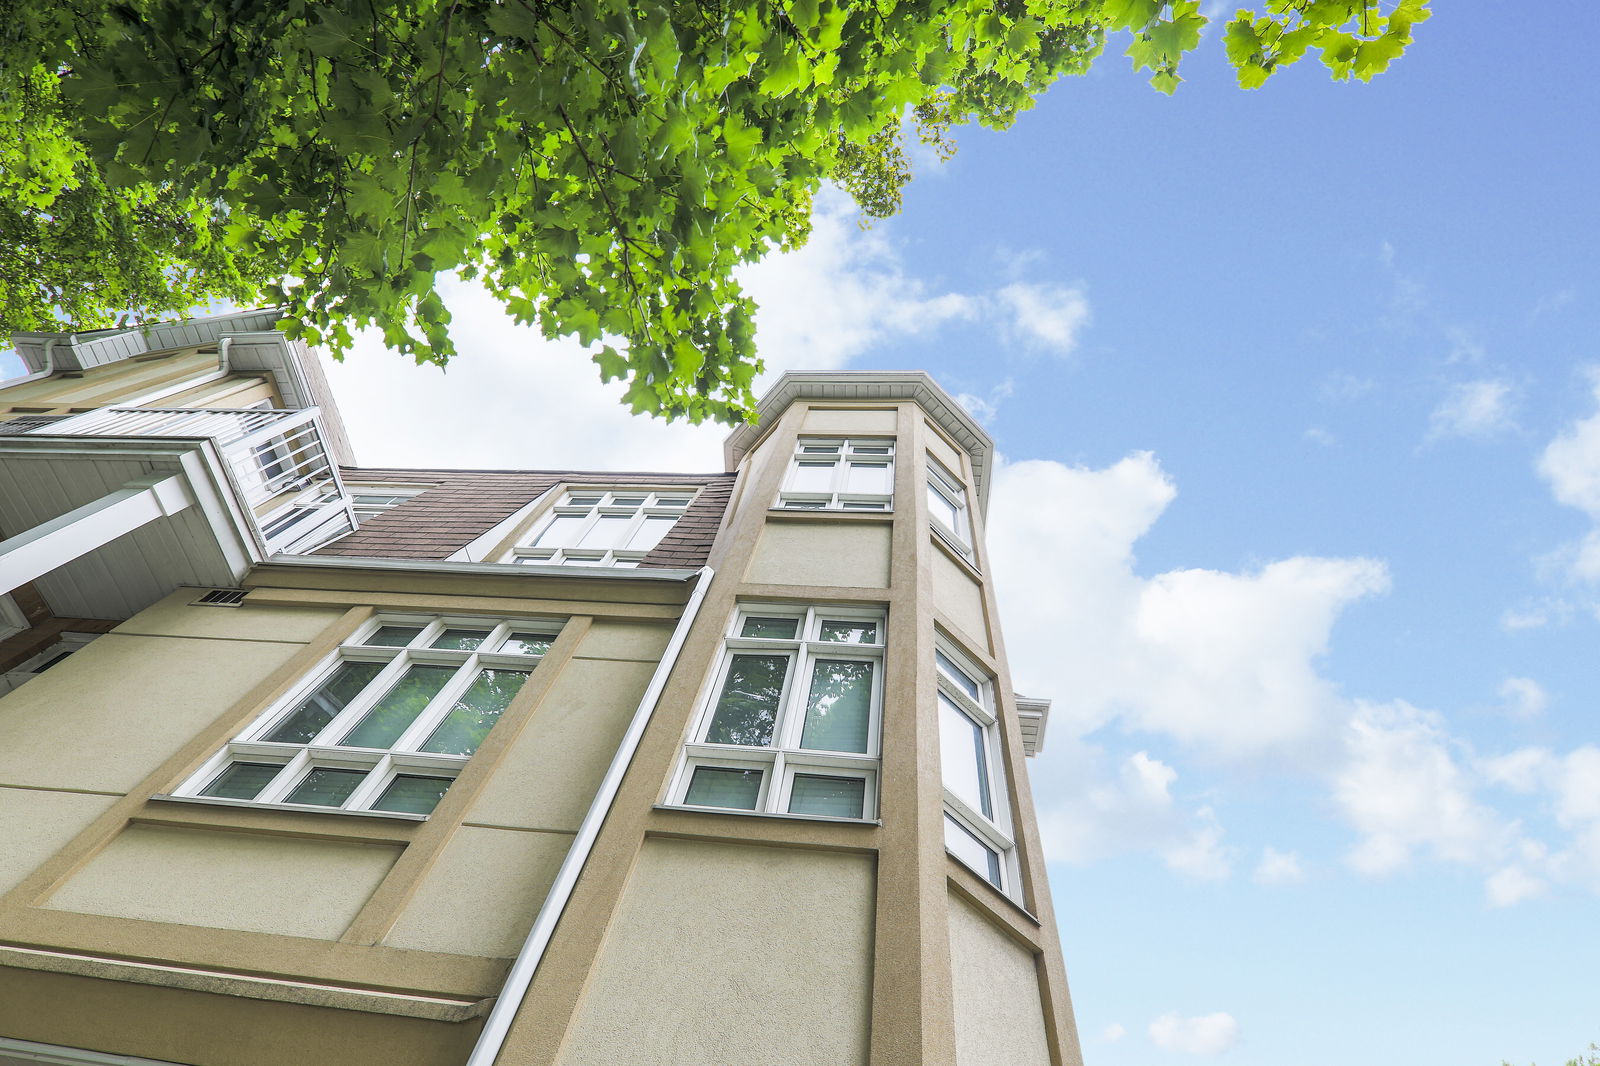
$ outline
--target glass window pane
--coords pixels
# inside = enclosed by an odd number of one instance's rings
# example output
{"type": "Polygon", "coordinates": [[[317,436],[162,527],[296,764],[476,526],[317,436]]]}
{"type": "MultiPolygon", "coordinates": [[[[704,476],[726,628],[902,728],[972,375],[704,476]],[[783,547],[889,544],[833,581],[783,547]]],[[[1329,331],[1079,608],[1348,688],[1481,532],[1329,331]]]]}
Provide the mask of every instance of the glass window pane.
{"type": "Polygon", "coordinates": [[[313,739],[362,689],[376,677],[386,664],[374,663],[345,662],[340,664],[333,674],[310,695],[271,732],[263,738],[269,741],[291,743],[306,743],[313,739]]]}
{"type": "Polygon", "coordinates": [[[705,740],[709,743],[769,746],[791,658],[785,655],[735,654],[732,658],[705,740]]]}
{"type": "Polygon", "coordinates": [[[938,697],[940,712],[940,734],[942,770],[944,785],[975,810],[981,811],[985,817],[993,817],[982,728],[941,693],[938,697]]]}
{"type": "Polygon", "coordinates": [[[802,443],[799,451],[809,454],[817,454],[838,453],[841,447],[841,441],[825,442],[811,441],[802,443]]]}
{"type": "Polygon", "coordinates": [[[825,621],[821,623],[818,639],[822,641],[858,644],[877,644],[877,624],[873,622],[847,621],[825,621]]]}
{"type": "Polygon", "coordinates": [[[846,778],[822,775],[796,774],[791,788],[789,813],[855,818],[864,817],[865,780],[860,778],[846,778]]]}
{"type": "Polygon", "coordinates": [[[587,548],[607,548],[620,546],[626,532],[633,519],[625,516],[602,516],[582,539],[581,546],[587,548]]]}
{"type": "Polygon", "coordinates": [[[860,443],[852,446],[852,453],[859,455],[885,455],[890,454],[892,446],[888,444],[868,444],[860,443]]]}
{"type": "Polygon", "coordinates": [[[627,547],[632,550],[647,551],[657,546],[666,534],[676,523],[676,518],[665,516],[652,516],[646,518],[630,539],[627,547]]]}
{"type": "Polygon", "coordinates": [[[762,770],[747,770],[701,766],[695,768],[685,798],[686,804],[744,810],[754,810],[757,804],[762,776],[762,770]]]}
{"type": "Polygon", "coordinates": [[[784,502],[784,507],[788,509],[823,509],[825,505],[822,501],[800,500],[788,500],[784,502]]]}
{"type": "Polygon", "coordinates": [[[690,497],[658,497],[655,506],[666,508],[680,508],[684,507],[688,504],[690,497]]]}
{"type": "Polygon", "coordinates": [[[740,631],[741,637],[776,639],[794,639],[797,634],[799,620],[794,618],[770,617],[746,617],[740,631]]]}
{"type": "Polygon", "coordinates": [[[791,478],[790,489],[794,491],[825,493],[830,491],[835,464],[831,462],[814,462],[804,461],[797,464],[791,478]]]}
{"type": "Polygon", "coordinates": [[[545,655],[554,639],[553,635],[519,632],[512,632],[498,650],[502,653],[513,654],[545,655]]]}
{"type": "Polygon", "coordinates": [[[369,646],[402,647],[406,645],[420,633],[423,627],[415,626],[383,625],[363,642],[369,646]]]}
{"type": "Polygon", "coordinates": [[[415,665],[408,668],[404,675],[370,708],[357,725],[338,744],[351,747],[388,748],[402,734],[455,672],[456,667],[415,665]]]}
{"type": "Polygon", "coordinates": [[[645,496],[635,495],[619,496],[614,498],[610,506],[616,506],[637,507],[642,506],[645,500],[645,496]]]}
{"type": "Polygon", "coordinates": [[[873,662],[817,659],[814,665],[801,741],[802,748],[849,752],[866,752],[869,733],[873,662]]]}
{"type": "Polygon", "coordinates": [[[977,682],[942,653],[936,651],[936,662],[941,671],[953,682],[971,698],[976,702],[981,702],[981,691],[977,682]]]}
{"type": "Polygon", "coordinates": [[[575,539],[587,520],[587,516],[577,515],[558,515],[540,534],[533,544],[538,546],[551,547],[569,546],[575,543],[575,539]]]}
{"type": "Polygon", "coordinates": [[[284,802],[336,807],[344,802],[366,776],[366,771],[318,767],[312,769],[285,798],[284,802]]]}
{"type": "Polygon", "coordinates": [[[282,765],[236,762],[230,765],[198,793],[203,796],[244,800],[253,800],[270,781],[283,769],[282,765]]]}
{"type": "Polygon", "coordinates": [[[928,499],[931,516],[937,521],[953,532],[959,532],[957,507],[930,483],[928,487],[928,499]]]}
{"type": "Polygon", "coordinates": [[[464,755],[472,755],[529,675],[526,671],[487,669],[479,672],[475,680],[420,749],[427,752],[464,755]]]}
{"type": "Polygon", "coordinates": [[[453,779],[426,776],[406,775],[397,775],[384,790],[371,809],[403,813],[430,814],[451,784],[453,779]]]}
{"type": "Polygon", "coordinates": [[[878,464],[850,463],[849,467],[845,491],[854,494],[864,494],[887,495],[892,491],[891,468],[888,464],[878,464]]]}
{"type": "Polygon", "coordinates": [[[434,649],[470,651],[478,649],[487,638],[491,631],[487,629],[447,628],[429,646],[434,649]]]}
{"type": "Polygon", "coordinates": [[[998,888],[1001,884],[1000,855],[947,814],[945,818],[945,842],[947,849],[998,888]]]}

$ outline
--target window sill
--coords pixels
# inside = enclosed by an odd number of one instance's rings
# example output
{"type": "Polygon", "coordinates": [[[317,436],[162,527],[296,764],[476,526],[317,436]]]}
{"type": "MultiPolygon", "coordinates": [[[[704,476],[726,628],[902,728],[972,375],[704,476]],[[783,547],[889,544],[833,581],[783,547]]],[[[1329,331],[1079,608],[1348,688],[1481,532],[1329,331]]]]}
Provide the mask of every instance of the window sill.
{"type": "Polygon", "coordinates": [[[179,796],[168,794],[156,794],[149,797],[150,801],[159,801],[164,803],[189,804],[212,808],[226,808],[294,814],[315,814],[419,823],[427,821],[430,816],[409,813],[365,810],[346,810],[315,805],[274,803],[264,803],[251,800],[238,800],[210,797],[179,796]]]}
{"type": "Polygon", "coordinates": [[[982,582],[983,576],[968,552],[963,550],[954,542],[935,524],[930,524],[932,541],[939,550],[969,574],[973,579],[982,582]]]}
{"type": "Polygon", "coordinates": [[[1019,901],[975,871],[954,853],[946,849],[946,856],[948,861],[947,882],[975,902],[997,899],[1003,901],[1009,909],[1035,927],[1042,927],[1041,921],[1019,901]]]}
{"type": "Polygon", "coordinates": [[[840,520],[876,522],[885,523],[892,521],[894,514],[893,510],[881,511],[868,511],[820,508],[816,509],[797,509],[774,507],[767,510],[769,519],[825,520],[832,521],[840,520]]]}
{"type": "Polygon", "coordinates": [[[871,827],[882,827],[881,819],[863,819],[816,815],[797,814],[784,812],[767,812],[722,808],[704,807],[679,804],[654,804],[653,809],[658,811],[696,814],[729,815],[752,818],[871,827]]]}

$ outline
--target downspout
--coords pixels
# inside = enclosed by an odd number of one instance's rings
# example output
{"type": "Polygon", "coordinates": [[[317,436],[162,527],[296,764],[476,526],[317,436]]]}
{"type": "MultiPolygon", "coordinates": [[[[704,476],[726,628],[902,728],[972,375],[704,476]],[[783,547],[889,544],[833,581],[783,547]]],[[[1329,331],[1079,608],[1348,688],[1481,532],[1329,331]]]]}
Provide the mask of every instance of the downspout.
{"type": "Polygon", "coordinates": [[[134,397],[114,405],[119,408],[146,406],[168,396],[225,378],[231,373],[228,351],[233,336],[222,336],[218,342],[218,368],[197,378],[185,380],[134,397]]]}
{"type": "Polygon", "coordinates": [[[634,755],[713,578],[713,568],[704,565],[688,603],[622,739],[549,892],[489,1014],[472,1053],[464,1066],[493,1066],[590,853],[634,755]]]}

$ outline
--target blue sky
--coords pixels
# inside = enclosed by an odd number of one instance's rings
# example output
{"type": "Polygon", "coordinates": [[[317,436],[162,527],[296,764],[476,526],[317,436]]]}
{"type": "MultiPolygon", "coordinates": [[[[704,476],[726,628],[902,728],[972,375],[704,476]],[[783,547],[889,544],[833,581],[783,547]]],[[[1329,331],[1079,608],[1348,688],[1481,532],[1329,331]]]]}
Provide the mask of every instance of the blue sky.
{"type": "MultiPolygon", "coordinates": [[[[1215,1062],[1238,1066],[1558,1065],[1600,1035],[1593,943],[1600,939],[1600,656],[1600,369],[1595,126],[1600,90],[1589,71],[1600,14],[1582,5],[1527,30],[1513,4],[1442,3],[1410,54],[1368,86],[1332,84],[1312,61],[1249,94],[1235,89],[1214,34],[1188,62],[1176,97],[1156,95],[1113,54],[1088,76],[1063,82],[1009,132],[966,131],[950,164],[923,163],[900,216],[863,233],[837,195],[822,198],[811,246],[751,271],[765,356],[773,368],[927,368],[985,420],[1002,454],[988,530],[1018,688],[1055,700],[1048,745],[1032,769],[1078,1020],[1088,1066],[1215,1062]]],[[[719,469],[721,431],[626,419],[577,352],[509,325],[479,293],[457,287],[452,296],[463,355],[443,378],[365,345],[332,373],[362,461],[374,465],[719,469]]]]}

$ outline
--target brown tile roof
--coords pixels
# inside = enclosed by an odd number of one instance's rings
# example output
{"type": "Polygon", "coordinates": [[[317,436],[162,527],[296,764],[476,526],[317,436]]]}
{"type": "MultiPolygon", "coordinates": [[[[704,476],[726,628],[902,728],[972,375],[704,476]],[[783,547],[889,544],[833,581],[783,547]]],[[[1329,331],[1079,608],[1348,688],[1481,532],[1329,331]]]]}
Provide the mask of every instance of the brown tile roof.
{"type": "Polygon", "coordinates": [[[423,492],[362,524],[358,530],[314,552],[324,556],[434,560],[446,558],[557,485],[565,483],[588,485],[662,485],[698,487],[700,491],[670,532],[639,564],[644,567],[693,568],[704,564],[727,507],[734,480],[734,474],[682,474],[631,472],[547,471],[489,471],[375,468],[341,468],[342,477],[350,481],[430,485],[423,492]]]}

